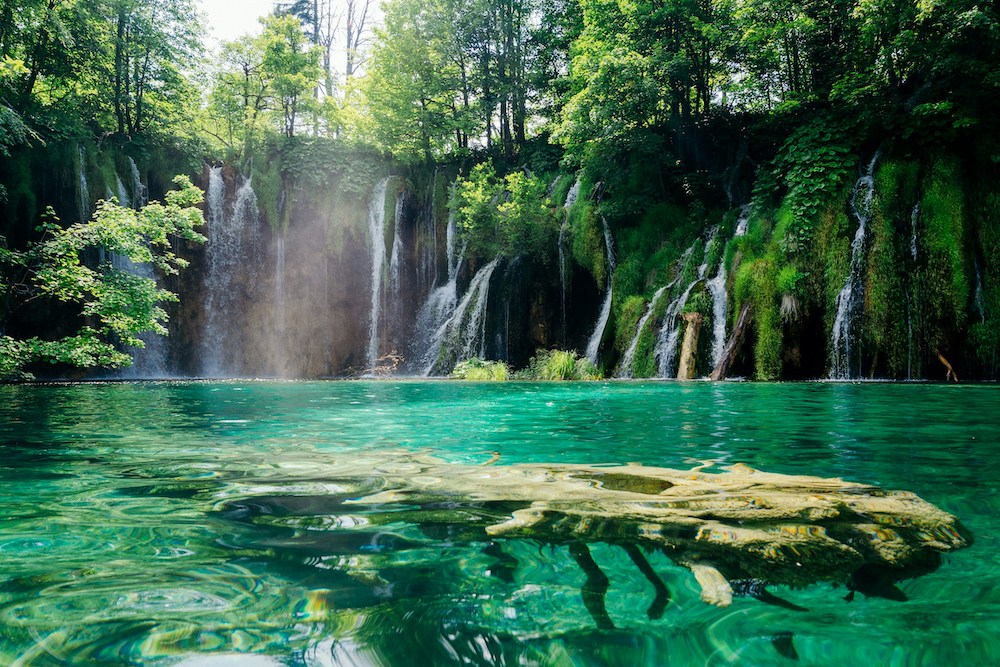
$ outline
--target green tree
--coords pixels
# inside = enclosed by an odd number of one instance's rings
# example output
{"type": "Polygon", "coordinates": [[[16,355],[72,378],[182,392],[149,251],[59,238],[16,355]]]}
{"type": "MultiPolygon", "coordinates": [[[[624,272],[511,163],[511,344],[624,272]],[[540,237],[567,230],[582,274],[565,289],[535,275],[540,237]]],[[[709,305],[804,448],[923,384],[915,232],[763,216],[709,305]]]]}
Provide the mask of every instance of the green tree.
{"type": "Polygon", "coordinates": [[[546,261],[555,245],[559,227],[554,205],[548,200],[546,183],[541,179],[519,170],[500,178],[491,162],[485,162],[474,166],[468,177],[457,180],[450,206],[463,235],[467,239],[469,249],[480,256],[502,255],[509,258],[527,254],[546,261]]]}
{"type": "Polygon", "coordinates": [[[280,114],[281,133],[290,138],[294,136],[300,111],[312,107],[315,100],[310,97],[320,77],[319,48],[310,43],[302,28],[301,23],[293,16],[272,17],[262,19],[264,29],[261,38],[262,57],[261,64],[280,114]]]}
{"type": "Polygon", "coordinates": [[[204,222],[199,206],[204,196],[184,175],[173,179],[178,188],[167,193],[164,203],[153,202],[137,211],[103,201],[90,221],[62,227],[51,212],[39,228],[42,237],[22,250],[8,249],[0,236],[0,379],[30,378],[25,367],[38,362],[68,364],[80,367],[122,367],[132,362],[119,346],[144,347],[137,335],[148,332],[164,335],[167,315],[160,304],[178,298],[171,292],[157,286],[156,281],[115,267],[106,259],[95,264],[86,257],[117,255],[137,264],[148,263],[165,275],[175,274],[188,263],[173,253],[171,243],[178,238],[200,243],[206,239],[194,229],[204,222]],[[56,339],[7,335],[13,317],[36,305],[55,310],[61,305],[75,311],[80,323],[75,331],[56,339]]]}
{"type": "Polygon", "coordinates": [[[436,156],[456,148],[452,140],[455,120],[451,110],[455,102],[460,74],[447,55],[454,38],[449,15],[434,11],[428,2],[395,1],[385,4],[385,19],[383,28],[376,31],[376,41],[362,88],[367,112],[373,121],[373,140],[402,157],[417,156],[431,163],[436,156]]]}

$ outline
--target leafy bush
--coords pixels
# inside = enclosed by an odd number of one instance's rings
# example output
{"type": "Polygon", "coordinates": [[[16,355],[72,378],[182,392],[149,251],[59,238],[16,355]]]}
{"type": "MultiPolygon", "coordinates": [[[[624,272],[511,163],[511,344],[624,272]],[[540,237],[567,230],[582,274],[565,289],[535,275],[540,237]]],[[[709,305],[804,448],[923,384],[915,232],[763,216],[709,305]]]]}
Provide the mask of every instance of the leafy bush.
{"type": "Polygon", "coordinates": [[[528,367],[524,369],[517,374],[518,379],[545,381],[572,380],[598,380],[604,377],[598,368],[586,358],[579,357],[575,351],[553,350],[538,349],[534,357],[530,359],[528,367]]]}
{"type": "Polygon", "coordinates": [[[795,131],[784,144],[775,162],[775,174],[788,190],[783,215],[788,217],[783,221],[781,238],[777,239],[787,253],[794,256],[808,244],[824,207],[829,200],[841,192],[854,172],[857,162],[848,139],[851,134],[849,124],[827,117],[819,117],[795,131]]]}
{"type": "Polygon", "coordinates": [[[488,257],[499,255],[510,258],[523,254],[529,254],[544,260],[552,253],[559,228],[555,206],[547,196],[548,186],[542,179],[517,170],[501,178],[491,163],[485,162],[474,166],[468,177],[457,180],[450,204],[462,233],[468,241],[470,251],[478,255],[488,257]]]}
{"type": "Polygon", "coordinates": [[[83,259],[101,249],[137,264],[149,264],[165,275],[174,276],[189,263],[173,253],[173,243],[181,239],[200,244],[206,239],[194,229],[203,223],[201,208],[203,193],[185,175],[174,178],[177,189],[167,192],[164,203],[152,202],[137,212],[109,202],[100,202],[91,220],[63,227],[51,210],[38,229],[42,237],[22,250],[8,250],[0,239],[0,330],[4,330],[8,318],[15,309],[39,297],[74,305],[89,324],[73,334],[57,340],[0,338],[0,380],[26,378],[25,366],[35,362],[64,363],[82,367],[121,367],[131,363],[131,356],[120,351],[115,343],[142,348],[144,344],[138,335],[147,332],[165,335],[167,314],[160,304],[178,300],[175,294],[159,287],[154,279],[137,275],[105,262],[93,269],[83,259]]]}
{"type": "Polygon", "coordinates": [[[510,368],[506,363],[498,361],[490,361],[479,358],[474,358],[457,363],[451,374],[451,378],[470,381],[507,381],[511,374],[510,368]]]}

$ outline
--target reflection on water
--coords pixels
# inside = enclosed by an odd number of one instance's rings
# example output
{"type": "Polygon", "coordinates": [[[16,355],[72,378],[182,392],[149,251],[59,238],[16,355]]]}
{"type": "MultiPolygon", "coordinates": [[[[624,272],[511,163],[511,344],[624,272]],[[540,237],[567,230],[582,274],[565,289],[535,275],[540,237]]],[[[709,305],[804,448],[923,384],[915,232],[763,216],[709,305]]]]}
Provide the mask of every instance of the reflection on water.
{"type": "Polygon", "coordinates": [[[441,382],[377,383],[207,383],[0,387],[0,665],[297,665],[528,664],[561,665],[868,664],[901,665],[996,664],[1000,659],[1000,565],[997,559],[1000,396],[993,387],[629,383],[476,385],[441,382]],[[383,476],[375,469],[362,492],[324,474],[331,461],[401,448],[461,464],[486,464],[497,451],[502,464],[544,462],[620,464],[630,462],[685,469],[703,460],[721,466],[739,462],[780,473],[832,476],[911,491],[961,518],[977,539],[931,574],[899,583],[907,603],[835,589],[826,584],[769,590],[788,606],[740,596],[725,610],[705,604],[693,575],[659,551],[637,555],[617,545],[592,543],[586,556],[571,545],[468,535],[464,526],[500,521],[515,508],[488,504],[451,505],[447,512],[466,512],[468,523],[413,521],[406,504],[378,507],[378,525],[372,525],[372,508],[342,509],[355,495],[376,493],[383,476]],[[597,590],[607,617],[593,614],[597,590]]]}

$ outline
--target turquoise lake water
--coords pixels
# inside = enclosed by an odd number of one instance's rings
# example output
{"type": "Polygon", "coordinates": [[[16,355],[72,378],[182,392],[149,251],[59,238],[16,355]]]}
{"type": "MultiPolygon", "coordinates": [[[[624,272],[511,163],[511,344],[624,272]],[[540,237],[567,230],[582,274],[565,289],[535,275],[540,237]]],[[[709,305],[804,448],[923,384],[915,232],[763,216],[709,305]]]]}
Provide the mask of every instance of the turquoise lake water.
{"type": "Polygon", "coordinates": [[[0,665],[178,665],[191,666],[408,665],[997,665],[1000,658],[1000,388],[992,386],[704,383],[481,384],[440,381],[372,382],[220,382],[0,386],[0,665]],[[332,500],[340,488],[323,471],[397,451],[416,452],[456,464],[525,463],[622,464],[628,462],[684,469],[707,462],[715,468],[740,462],[771,472],[829,476],[913,492],[959,518],[976,539],[971,547],[945,555],[938,570],[897,584],[907,601],[857,595],[824,582],[800,588],[773,585],[769,591],[803,611],[740,596],[726,609],[704,603],[692,572],[656,551],[646,556],[670,593],[661,615],[648,613],[657,592],[620,545],[593,543],[589,552],[609,583],[605,601],[611,627],[599,629],[580,592],[588,578],[566,546],[525,539],[478,539],[451,525],[417,526],[405,519],[373,524],[362,509],[346,512],[332,500]]]}

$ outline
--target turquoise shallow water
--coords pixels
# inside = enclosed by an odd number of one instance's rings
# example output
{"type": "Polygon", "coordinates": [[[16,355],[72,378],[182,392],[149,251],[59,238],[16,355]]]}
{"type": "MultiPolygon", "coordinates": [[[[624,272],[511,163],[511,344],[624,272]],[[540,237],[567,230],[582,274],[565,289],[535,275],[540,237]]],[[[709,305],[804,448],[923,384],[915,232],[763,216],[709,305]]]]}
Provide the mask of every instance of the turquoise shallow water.
{"type": "Polygon", "coordinates": [[[989,386],[693,383],[507,384],[388,381],[303,383],[162,383],[0,387],[0,665],[643,665],[1000,665],[1000,388],[989,386]],[[605,604],[614,629],[598,629],[580,594],[586,578],[566,547],[523,539],[475,540],[449,525],[415,527],[405,519],[368,525],[364,512],[337,513],[321,499],[337,494],[337,482],[323,476],[327,465],[390,450],[423,451],[456,464],[486,463],[498,451],[501,463],[547,462],[616,464],[630,462],[685,469],[704,461],[724,465],[740,462],[773,472],[831,476],[911,491],[959,517],[976,538],[972,547],[947,555],[939,570],[898,584],[908,602],[859,595],[847,603],[844,589],[820,583],[802,589],[774,586],[772,592],[807,612],[738,597],[728,609],[706,605],[691,572],[656,552],[647,557],[670,591],[670,601],[659,619],[646,614],[656,592],[619,545],[594,544],[590,554],[610,581],[605,604]]]}

